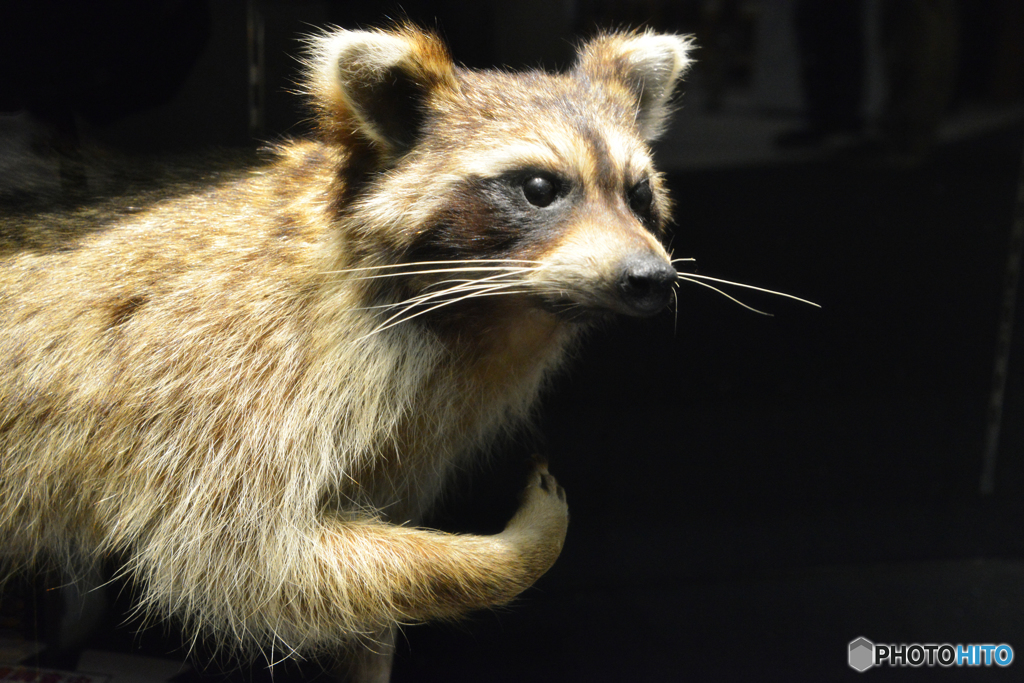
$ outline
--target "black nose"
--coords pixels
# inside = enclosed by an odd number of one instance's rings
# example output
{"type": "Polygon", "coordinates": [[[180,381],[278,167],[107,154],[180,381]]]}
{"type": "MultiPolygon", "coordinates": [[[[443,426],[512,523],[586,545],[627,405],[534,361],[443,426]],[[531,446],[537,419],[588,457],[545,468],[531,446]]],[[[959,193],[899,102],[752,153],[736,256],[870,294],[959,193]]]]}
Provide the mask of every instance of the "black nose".
{"type": "Polygon", "coordinates": [[[678,276],[675,269],[663,259],[653,255],[631,256],[621,264],[621,272],[618,283],[620,295],[630,314],[641,316],[652,315],[663,309],[670,301],[672,286],[678,276]]]}

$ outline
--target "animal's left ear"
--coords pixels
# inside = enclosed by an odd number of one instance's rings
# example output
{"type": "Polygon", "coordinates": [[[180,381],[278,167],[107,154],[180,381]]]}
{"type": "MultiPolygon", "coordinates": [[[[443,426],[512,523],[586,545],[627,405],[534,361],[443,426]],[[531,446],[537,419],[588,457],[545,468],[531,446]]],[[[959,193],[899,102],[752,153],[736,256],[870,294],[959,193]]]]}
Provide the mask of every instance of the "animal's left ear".
{"type": "Polygon", "coordinates": [[[637,124],[641,135],[646,141],[656,139],[663,131],[668,112],[668,104],[675,86],[691,62],[689,52],[693,46],[689,37],[670,34],[659,34],[648,31],[640,33],[614,33],[601,35],[580,46],[575,72],[587,78],[612,83],[625,87],[638,102],[637,124]]]}

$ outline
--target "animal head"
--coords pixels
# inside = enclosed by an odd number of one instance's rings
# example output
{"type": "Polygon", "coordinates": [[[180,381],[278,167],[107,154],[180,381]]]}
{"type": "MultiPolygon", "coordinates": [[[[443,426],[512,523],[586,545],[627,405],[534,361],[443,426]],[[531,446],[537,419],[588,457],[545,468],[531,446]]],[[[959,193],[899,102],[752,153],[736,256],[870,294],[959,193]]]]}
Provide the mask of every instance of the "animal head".
{"type": "Polygon", "coordinates": [[[316,108],[320,137],[346,151],[344,166],[361,174],[350,179],[354,197],[343,209],[353,226],[347,238],[354,251],[374,255],[375,263],[401,272],[405,300],[439,304],[504,295],[564,319],[588,319],[594,313],[652,314],[667,306],[677,274],[662,243],[671,206],[648,145],[663,130],[673,90],[688,67],[690,43],[685,37],[647,32],[602,34],[580,46],[574,67],[567,73],[476,71],[455,66],[442,43],[431,34],[407,27],[392,31],[334,31],[313,40],[306,85],[316,108]]]}

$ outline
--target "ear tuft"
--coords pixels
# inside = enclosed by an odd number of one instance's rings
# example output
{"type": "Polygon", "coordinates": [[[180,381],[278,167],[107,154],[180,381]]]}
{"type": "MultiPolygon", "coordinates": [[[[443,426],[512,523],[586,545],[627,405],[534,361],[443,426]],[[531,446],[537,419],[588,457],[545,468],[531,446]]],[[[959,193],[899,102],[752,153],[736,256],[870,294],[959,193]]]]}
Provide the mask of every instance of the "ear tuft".
{"type": "Polygon", "coordinates": [[[600,35],[579,48],[576,72],[590,79],[615,83],[626,87],[636,99],[638,108],[637,123],[641,136],[647,140],[654,140],[662,133],[669,110],[668,105],[675,86],[692,62],[689,54],[693,47],[692,37],[646,31],[641,33],[613,33],[600,35]]]}
{"type": "Polygon", "coordinates": [[[363,142],[375,147],[386,157],[398,156],[413,145],[422,127],[427,99],[438,89],[458,87],[455,80],[453,64],[443,43],[434,35],[410,26],[405,26],[392,31],[359,31],[337,30],[310,39],[310,54],[306,61],[306,89],[317,111],[319,128],[328,137],[342,143],[363,142]]]}

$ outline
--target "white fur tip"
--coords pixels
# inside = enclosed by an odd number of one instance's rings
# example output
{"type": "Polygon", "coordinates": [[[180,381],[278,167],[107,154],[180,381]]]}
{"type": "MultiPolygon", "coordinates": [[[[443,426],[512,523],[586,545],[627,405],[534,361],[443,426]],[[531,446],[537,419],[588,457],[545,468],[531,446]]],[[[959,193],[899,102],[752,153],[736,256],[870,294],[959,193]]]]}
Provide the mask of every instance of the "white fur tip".
{"type": "Polygon", "coordinates": [[[692,62],[689,54],[693,46],[693,40],[688,36],[683,36],[672,34],[658,34],[649,32],[637,36],[629,41],[627,47],[632,53],[632,61],[639,65],[646,65],[665,75],[664,82],[670,84],[680,77],[686,70],[692,62]]]}

